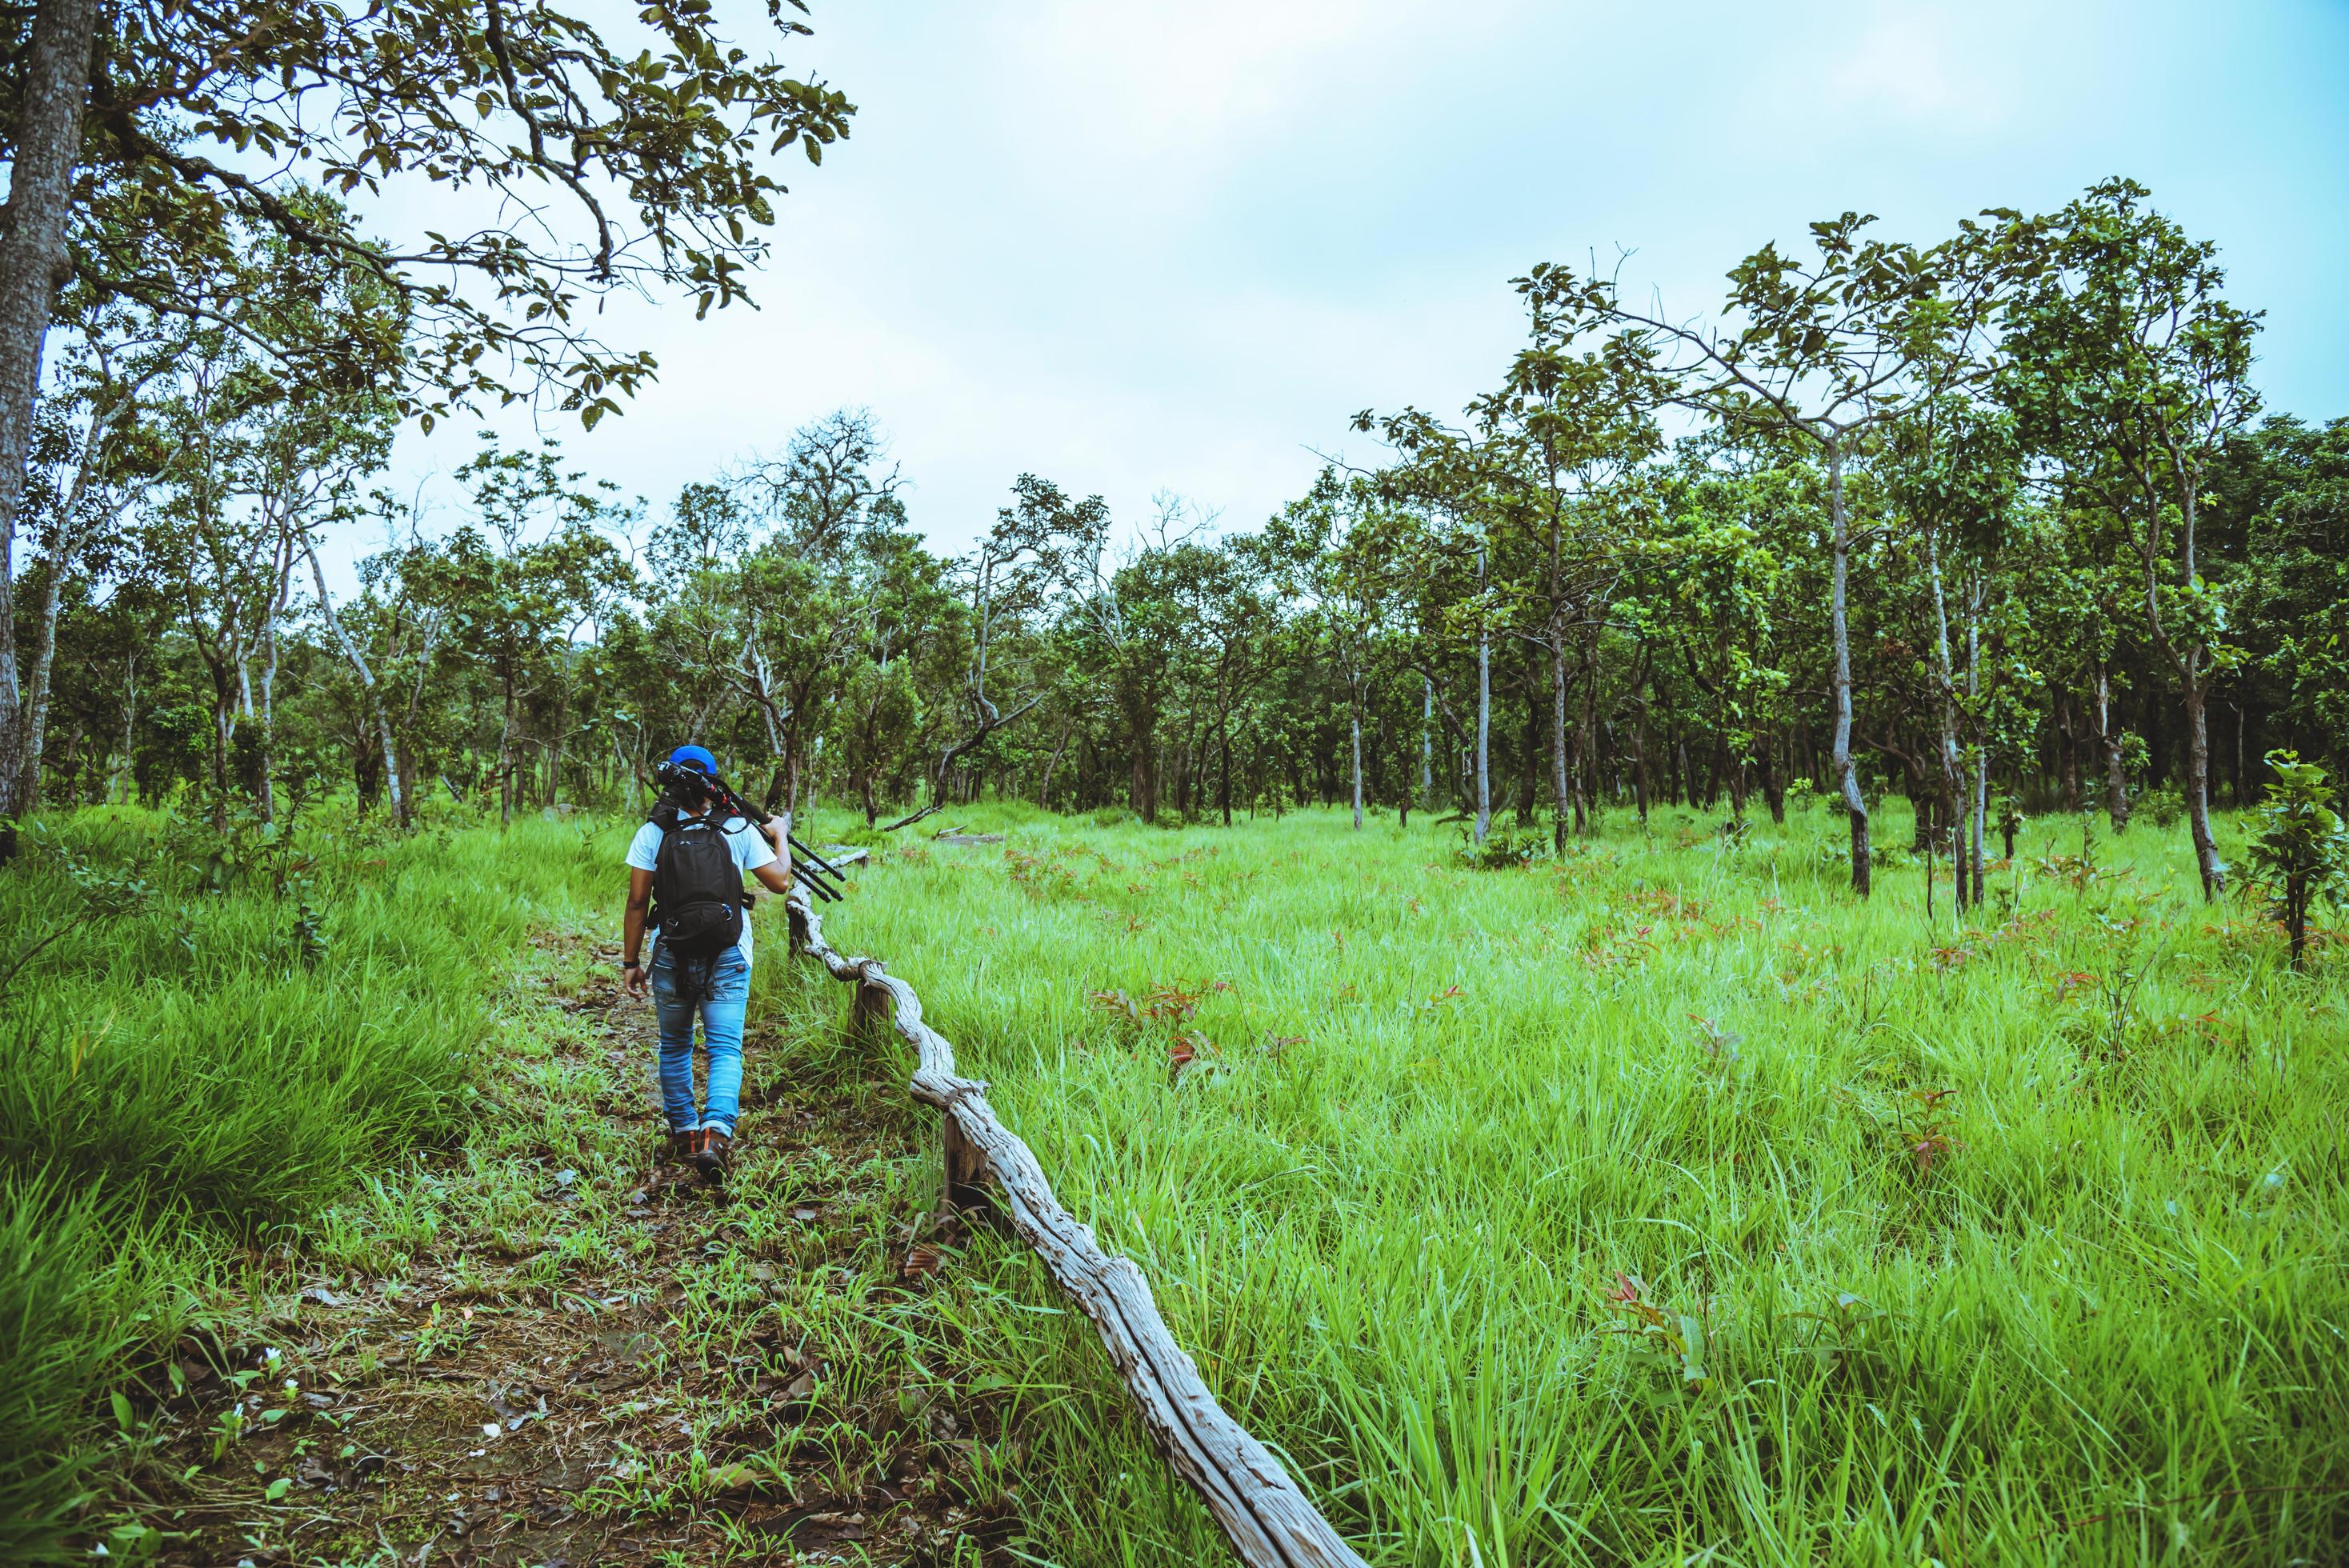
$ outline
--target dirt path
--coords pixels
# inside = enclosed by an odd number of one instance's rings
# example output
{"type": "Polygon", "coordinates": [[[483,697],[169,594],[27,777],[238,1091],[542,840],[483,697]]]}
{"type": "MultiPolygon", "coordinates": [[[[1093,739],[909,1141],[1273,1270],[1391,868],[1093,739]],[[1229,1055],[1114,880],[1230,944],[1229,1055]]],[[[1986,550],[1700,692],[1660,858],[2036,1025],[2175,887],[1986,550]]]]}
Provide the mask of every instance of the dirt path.
{"type": "MultiPolygon", "coordinates": [[[[474,1135],[328,1217],[304,1253],[264,1269],[176,1359],[181,1392],[152,1413],[154,1460],[140,1479],[152,1538],[117,1538],[115,1554],[194,1564],[695,1563],[808,1558],[921,1563],[1007,1562],[1019,1525],[1007,1481],[1025,1456],[1005,1425],[1006,1399],[958,1376],[954,1298],[933,1268],[961,1238],[934,1230],[935,1136],[906,1100],[897,1062],[857,1057],[843,1047],[840,989],[800,965],[761,977],[764,1008],[754,1006],[738,1159],[732,1181],[719,1191],[655,1159],[661,1125],[650,1087],[650,1012],[619,997],[609,954],[571,939],[543,943],[483,1073],[474,1135]]],[[[760,967],[786,965],[777,941],[760,967]]]]}

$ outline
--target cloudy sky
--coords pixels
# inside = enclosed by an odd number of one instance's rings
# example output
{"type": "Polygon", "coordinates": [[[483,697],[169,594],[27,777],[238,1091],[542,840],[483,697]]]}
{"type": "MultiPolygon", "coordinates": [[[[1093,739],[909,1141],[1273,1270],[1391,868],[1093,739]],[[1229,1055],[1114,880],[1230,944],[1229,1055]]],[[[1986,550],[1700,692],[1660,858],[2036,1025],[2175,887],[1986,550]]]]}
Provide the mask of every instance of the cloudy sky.
{"type": "MultiPolygon", "coordinates": [[[[1886,234],[1930,241],[1984,205],[2052,208],[2099,176],[2128,173],[2193,232],[2220,242],[2237,302],[2267,311],[2261,379],[2272,407],[2317,418],[2349,412],[2349,0],[2228,4],[1616,4],[1585,0],[811,0],[815,34],[789,53],[860,105],[853,136],[813,170],[792,155],[777,252],[755,312],[615,311],[611,337],[657,352],[663,380],[624,418],[569,441],[581,465],[664,509],[678,487],[841,405],[869,407],[912,483],[912,516],[946,550],[983,530],[1017,474],[1034,470],[1133,518],[1170,490],[1249,527],[1304,487],[1323,451],[1347,450],[1350,413],[1408,403],[1451,412],[1505,367],[1520,326],[1508,280],[1537,261],[1634,253],[1623,273],[1681,313],[1710,307],[1736,257],[1848,207],[1881,214],[1886,234]]],[[[404,439],[400,469],[419,479],[463,460],[471,427],[449,438],[404,439]]]]}

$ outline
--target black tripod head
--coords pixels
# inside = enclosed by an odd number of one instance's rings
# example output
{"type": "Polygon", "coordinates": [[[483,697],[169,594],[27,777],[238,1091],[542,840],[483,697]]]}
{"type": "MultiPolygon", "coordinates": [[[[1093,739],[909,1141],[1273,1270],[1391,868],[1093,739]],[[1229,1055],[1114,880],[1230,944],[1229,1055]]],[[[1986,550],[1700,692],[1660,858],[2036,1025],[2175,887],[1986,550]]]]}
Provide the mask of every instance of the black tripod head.
{"type": "MultiPolygon", "coordinates": [[[[655,779],[675,799],[693,805],[708,801],[722,813],[740,817],[771,843],[774,837],[766,824],[774,812],[748,801],[718,774],[671,761],[663,761],[655,770],[655,779]]],[[[845,879],[837,869],[792,836],[787,835],[793,877],[820,901],[833,902],[842,897],[843,886],[826,884],[824,872],[836,883],[844,884],[845,879]]]]}
{"type": "Polygon", "coordinates": [[[655,769],[655,779],[673,797],[688,803],[697,804],[716,799],[724,783],[718,777],[688,765],[664,761],[655,769]]]}

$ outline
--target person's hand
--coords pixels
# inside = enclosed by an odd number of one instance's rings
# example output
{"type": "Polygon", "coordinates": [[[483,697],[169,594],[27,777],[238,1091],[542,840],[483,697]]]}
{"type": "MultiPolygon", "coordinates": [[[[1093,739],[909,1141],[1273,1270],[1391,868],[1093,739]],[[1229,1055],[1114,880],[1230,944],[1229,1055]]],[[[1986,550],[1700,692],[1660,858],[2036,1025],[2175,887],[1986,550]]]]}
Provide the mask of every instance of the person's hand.
{"type": "Polygon", "coordinates": [[[787,845],[790,825],[789,817],[782,815],[770,816],[764,825],[766,832],[779,854],[788,854],[787,845]]]}
{"type": "Polygon", "coordinates": [[[633,965],[625,969],[623,975],[623,987],[630,996],[641,997],[647,995],[648,990],[648,981],[646,970],[641,965],[633,965]]]}

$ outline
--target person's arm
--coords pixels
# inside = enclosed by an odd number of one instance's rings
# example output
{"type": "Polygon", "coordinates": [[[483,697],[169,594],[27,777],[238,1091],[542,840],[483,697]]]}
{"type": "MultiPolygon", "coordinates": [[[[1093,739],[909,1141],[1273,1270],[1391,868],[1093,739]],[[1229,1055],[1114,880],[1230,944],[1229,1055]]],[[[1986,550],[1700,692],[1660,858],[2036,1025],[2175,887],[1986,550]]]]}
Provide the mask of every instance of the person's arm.
{"type": "Polygon", "coordinates": [[[788,817],[778,815],[769,819],[761,830],[775,849],[775,858],[767,863],[752,869],[752,874],[770,891],[779,895],[787,895],[792,890],[793,880],[791,867],[788,817]]]}
{"type": "Polygon", "coordinates": [[[624,914],[624,987],[632,995],[643,995],[648,987],[646,974],[641,965],[641,951],[655,877],[651,872],[631,867],[629,889],[624,914]]]}

